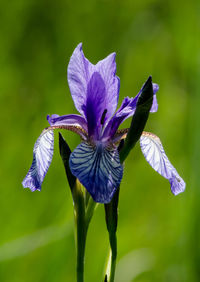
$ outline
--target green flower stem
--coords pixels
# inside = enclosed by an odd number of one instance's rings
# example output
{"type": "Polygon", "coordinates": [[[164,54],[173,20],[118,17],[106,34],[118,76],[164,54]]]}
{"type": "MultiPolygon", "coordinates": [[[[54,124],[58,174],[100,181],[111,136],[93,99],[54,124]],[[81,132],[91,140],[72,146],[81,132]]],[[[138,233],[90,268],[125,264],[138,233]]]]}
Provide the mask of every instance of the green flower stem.
{"type": "Polygon", "coordinates": [[[85,211],[84,191],[82,189],[81,185],[77,179],[76,184],[76,189],[73,190],[74,208],[76,227],[76,234],[77,254],[77,282],[83,282],[84,280],[84,260],[85,252],[86,236],[87,232],[86,228],[85,211]]]}
{"type": "MultiPolygon", "coordinates": [[[[137,102],[136,109],[131,122],[130,128],[124,143],[119,148],[120,162],[123,163],[128,155],[135,145],[139,139],[146,124],[152,104],[153,100],[153,91],[152,80],[151,75],[147,80],[139,97],[137,102]]],[[[106,222],[109,235],[110,247],[111,257],[109,262],[108,262],[105,279],[104,281],[113,282],[114,278],[116,264],[117,250],[117,240],[116,233],[117,229],[118,211],[118,207],[119,187],[110,203],[105,205],[106,222]]]]}
{"type": "Polygon", "coordinates": [[[105,276],[104,278],[104,282],[114,282],[115,272],[116,267],[117,251],[117,238],[116,233],[113,233],[113,234],[109,236],[110,247],[109,254],[106,266],[105,276]]]}
{"type": "Polygon", "coordinates": [[[110,234],[109,238],[110,244],[110,250],[109,257],[106,269],[106,274],[104,282],[105,281],[110,282],[114,282],[115,272],[116,267],[117,251],[117,238],[116,233],[112,233],[114,234],[110,234]]]}
{"type": "Polygon", "coordinates": [[[59,143],[60,155],[61,155],[68,181],[71,191],[74,204],[74,210],[76,230],[76,236],[77,258],[77,282],[84,282],[84,263],[85,249],[87,232],[92,216],[97,205],[93,200],[90,195],[80,183],[72,174],[69,165],[69,159],[71,151],[63,136],[59,132],[59,143]]]}
{"type": "Polygon", "coordinates": [[[106,264],[105,265],[105,276],[103,282],[107,282],[109,281],[108,279],[110,278],[111,266],[111,262],[112,252],[110,248],[109,251],[109,252],[106,264]]]}
{"type": "Polygon", "coordinates": [[[85,218],[86,226],[86,233],[88,229],[88,227],[89,225],[95,210],[98,205],[97,203],[93,201],[92,197],[90,195],[89,201],[88,199],[88,204],[86,210],[85,218]]]}
{"type": "Polygon", "coordinates": [[[97,205],[97,203],[95,203],[91,197],[90,197],[88,201],[87,208],[85,206],[84,192],[86,192],[82,190],[84,189],[77,179],[76,189],[74,189],[73,194],[73,198],[75,199],[74,204],[75,217],[76,227],[77,235],[76,233],[77,245],[77,282],[83,282],[84,280],[84,265],[85,249],[87,233],[89,225],[93,215],[95,209],[97,205]]]}
{"type": "Polygon", "coordinates": [[[109,234],[110,252],[109,261],[108,259],[106,270],[105,281],[109,282],[113,282],[114,280],[116,264],[117,254],[117,238],[116,231],[117,233],[118,215],[118,202],[119,198],[120,186],[114,195],[112,201],[109,203],[104,205],[105,209],[105,213],[107,229],[109,234]]]}
{"type": "Polygon", "coordinates": [[[77,179],[75,188],[73,189],[74,209],[75,214],[76,230],[77,253],[77,282],[83,282],[84,280],[84,265],[85,249],[87,233],[89,225],[93,215],[95,209],[97,205],[97,203],[93,201],[92,197],[90,196],[88,200],[87,206],[86,208],[85,197],[85,188],[81,185],[79,181],[77,179]]]}

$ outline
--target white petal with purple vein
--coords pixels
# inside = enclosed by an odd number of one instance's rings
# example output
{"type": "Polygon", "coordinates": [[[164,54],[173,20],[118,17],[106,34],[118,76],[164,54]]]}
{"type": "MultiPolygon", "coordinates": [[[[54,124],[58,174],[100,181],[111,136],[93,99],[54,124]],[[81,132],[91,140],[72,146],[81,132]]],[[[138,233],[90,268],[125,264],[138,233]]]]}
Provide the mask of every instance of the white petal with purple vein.
{"type": "Polygon", "coordinates": [[[33,155],[33,161],[31,167],[28,172],[22,183],[24,187],[25,188],[29,188],[33,191],[37,190],[41,190],[41,185],[50,165],[52,160],[53,155],[54,139],[54,135],[53,130],[47,130],[45,129],[39,137],[36,142],[34,146],[33,155]]]}
{"type": "Polygon", "coordinates": [[[86,143],[80,143],[77,147],[72,153],[69,160],[70,168],[72,172],[79,180],[88,191],[96,202],[105,203],[110,202],[116,190],[119,186],[122,178],[123,172],[123,168],[120,163],[119,156],[117,149],[110,149],[104,148],[101,144],[95,147],[90,145],[86,143]]]}
{"type": "Polygon", "coordinates": [[[184,180],[180,177],[176,170],[172,165],[166,155],[160,140],[157,136],[151,133],[145,132],[141,135],[140,141],[141,149],[147,161],[155,171],[156,171],[161,175],[167,179],[168,179],[171,185],[171,189],[172,193],[176,195],[184,191],[185,189],[185,184],[184,180]]]}

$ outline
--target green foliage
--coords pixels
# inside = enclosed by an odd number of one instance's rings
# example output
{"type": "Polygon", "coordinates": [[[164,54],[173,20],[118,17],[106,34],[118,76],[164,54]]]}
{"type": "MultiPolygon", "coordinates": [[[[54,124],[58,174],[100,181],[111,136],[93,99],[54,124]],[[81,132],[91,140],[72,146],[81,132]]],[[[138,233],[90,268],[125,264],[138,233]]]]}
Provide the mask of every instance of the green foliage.
{"type": "MultiPolygon", "coordinates": [[[[69,58],[77,44],[82,41],[85,55],[94,63],[116,50],[117,55],[117,73],[121,80],[120,101],[126,96],[135,96],[149,75],[160,87],[158,94],[159,112],[150,115],[145,130],[152,132],[159,136],[170,160],[187,183],[186,192],[176,197],[171,194],[168,181],[152,170],[145,160],[137,144],[126,160],[124,177],[120,187],[118,230],[118,262],[116,276],[116,281],[159,282],[199,282],[200,246],[200,191],[198,183],[200,152],[199,147],[200,139],[199,126],[200,122],[199,49],[200,44],[199,29],[199,2],[194,0],[189,1],[129,0],[89,0],[27,1],[2,1],[0,15],[0,86],[1,124],[0,153],[1,157],[0,170],[1,187],[0,192],[0,227],[0,281],[6,282],[37,281],[60,282],[75,281],[75,250],[73,230],[73,207],[71,195],[60,156],[58,138],[56,133],[54,158],[41,191],[32,193],[27,189],[23,189],[21,183],[31,163],[33,145],[43,129],[48,126],[45,115],[56,113],[60,115],[72,113],[76,113],[67,84],[66,75],[69,58]]],[[[85,282],[103,281],[102,271],[108,247],[108,240],[103,205],[98,206],[90,226],[86,248],[85,282]]],[[[79,137],[69,132],[62,132],[72,150],[79,142],[79,137]]],[[[130,120],[123,126],[128,128],[130,120]]]]}

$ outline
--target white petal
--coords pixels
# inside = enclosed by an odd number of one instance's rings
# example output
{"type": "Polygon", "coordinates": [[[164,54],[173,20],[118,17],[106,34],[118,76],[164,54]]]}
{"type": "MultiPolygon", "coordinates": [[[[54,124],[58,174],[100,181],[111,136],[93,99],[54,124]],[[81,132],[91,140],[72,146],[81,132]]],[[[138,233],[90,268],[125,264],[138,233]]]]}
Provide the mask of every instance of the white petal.
{"type": "Polygon", "coordinates": [[[168,179],[171,185],[171,189],[172,193],[176,195],[184,191],[185,189],[185,183],[181,177],[179,175],[176,170],[172,165],[166,155],[160,140],[157,136],[151,133],[143,132],[142,137],[141,135],[140,141],[141,149],[147,161],[155,171],[156,171],[161,175],[167,179],[168,179]]]}
{"type": "Polygon", "coordinates": [[[45,129],[39,137],[36,142],[34,146],[33,155],[33,161],[31,167],[28,172],[22,183],[25,189],[29,187],[32,191],[38,190],[41,190],[41,185],[50,165],[52,160],[53,155],[54,139],[54,135],[53,130],[47,130],[45,129]]]}

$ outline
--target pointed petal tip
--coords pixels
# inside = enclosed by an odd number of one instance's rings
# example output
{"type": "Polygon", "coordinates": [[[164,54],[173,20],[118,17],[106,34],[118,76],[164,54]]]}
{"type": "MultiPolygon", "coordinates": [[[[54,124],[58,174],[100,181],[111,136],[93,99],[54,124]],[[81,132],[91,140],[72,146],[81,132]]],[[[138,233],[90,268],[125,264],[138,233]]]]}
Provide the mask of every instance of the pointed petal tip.
{"type": "Polygon", "coordinates": [[[74,51],[77,50],[82,51],[82,45],[83,45],[81,41],[77,46],[74,51]]]}
{"type": "Polygon", "coordinates": [[[110,58],[108,57],[112,58],[113,62],[115,62],[116,56],[116,52],[112,52],[110,55],[109,54],[107,58],[110,58]]]}
{"type": "Polygon", "coordinates": [[[78,49],[81,50],[82,48],[82,42],[79,42],[76,46],[74,50],[74,51],[78,49]]]}

